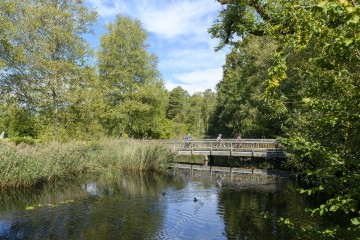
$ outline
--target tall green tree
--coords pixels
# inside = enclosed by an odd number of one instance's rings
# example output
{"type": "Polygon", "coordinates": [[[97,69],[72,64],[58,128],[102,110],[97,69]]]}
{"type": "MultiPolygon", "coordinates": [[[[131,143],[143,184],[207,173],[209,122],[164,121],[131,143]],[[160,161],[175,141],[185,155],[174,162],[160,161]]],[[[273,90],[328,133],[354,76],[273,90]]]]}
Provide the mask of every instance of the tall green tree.
{"type": "Polygon", "coordinates": [[[187,134],[191,134],[193,138],[201,138],[208,134],[209,134],[210,124],[209,125],[210,120],[213,116],[215,108],[216,102],[216,94],[209,89],[203,92],[197,92],[191,95],[185,90],[179,86],[170,91],[169,96],[169,102],[166,108],[166,113],[167,119],[171,121],[172,125],[173,136],[179,138],[183,138],[187,134]]]}
{"type": "Polygon", "coordinates": [[[204,130],[205,134],[210,136],[214,136],[216,133],[214,130],[214,126],[212,125],[213,119],[215,115],[215,111],[217,103],[216,96],[216,92],[214,92],[210,89],[206,89],[202,94],[203,94],[203,104],[202,111],[203,115],[202,115],[204,123],[204,130]]]}
{"type": "Polygon", "coordinates": [[[277,46],[275,41],[268,37],[262,38],[250,35],[243,38],[232,51],[228,54],[224,68],[223,80],[217,84],[218,98],[217,114],[215,118],[218,131],[229,136],[234,136],[240,133],[245,137],[253,138],[265,136],[270,138],[281,135],[281,126],[284,119],[283,114],[276,115],[273,107],[265,98],[265,88],[264,83],[267,77],[268,69],[273,63],[273,54],[275,53],[277,46]]]}
{"type": "Polygon", "coordinates": [[[100,50],[98,54],[99,60],[99,75],[106,93],[107,109],[102,119],[103,124],[107,130],[109,135],[117,136],[121,136],[125,134],[130,137],[143,138],[160,138],[165,119],[165,106],[167,103],[167,97],[163,82],[157,69],[157,57],[147,51],[147,34],[141,25],[140,20],[133,20],[127,17],[123,17],[119,15],[114,22],[105,26],[108,32],[101,37],[101,43],[100,50]]]}
{"type": "Polygon", "coordinates": [[[205,132],[205,127],[203,114],[204,104],[203,94],[200,92],[196,93],[195,93],[190,97],[189,102],[190,102],[188,110],[186,114],[187,118],[186,121],[185,121],[188,127],[189,132],[196,136],[204,136],[205,132]]]}
{"type": "Polygon", "coordinates": [[[170,119],[175,119],[175,118],[179,121],[184,121],[185,115],[184,109],[185,109],[187,102],[187,101],[190,96],[188,92],[181,87],[179,86],[171,90],[169,96],[169,102],[167,106],[166,113],[167,118],[170,119]]]}
{"type": "Polygon", "coordinates": [[[25,106],[38,116],[39,124],[42,128],[42,134],[47,135],[48,130],[51,130],[51,135],[54,140],[58,139],[62,133],[66,132],[64,125],[66,117],[65,111],[76,99],[77,95],[74,94],[74,90],[82,87],[84,83],[80,81],[82,72],[88,52],[88,46],[83,36],[90,31],[90,27],[96,18],[96,13],[88,10],[81,0],[53,0],[49,1],[35,0],[21,0],[10,1],[6,0],[1,2],[1,7],[8,10],[1,16],[10,29],[1,32],[2,39],[0,49],[4,49],[1,55],[1,92],[8,96],[8,100],[25,106]]]}
{"type": "Polygon", "coordinates": [[[182,139],[189,131],[189,130],[185,122],[187,118],[186,113],[186,106],[188,105],[189,93],[181,87],[179,86],[171,90],[169,94],[169,99],[168,104],[166,107],[166,117],[171,121],[172,125],[172,130],[174,137],[182,139]]]}
{"type": "Polygon", "coordinates": [[[66,135],[67,139],[76,139],[87,140],[98,139],[107,135],[101,125],[101,117],[104,112],[106,104],[104,100],[104,92],[98,76],[93,67],[86,67],[81,70],[81,74],[78,75],[79,79],[78,80],[81,84],[78,86],[72,87],[71,91],[76,97],[73,98],[70,105],[64,110],[64,114],[65,118],[61,121],[66,131],[66,135]]]}

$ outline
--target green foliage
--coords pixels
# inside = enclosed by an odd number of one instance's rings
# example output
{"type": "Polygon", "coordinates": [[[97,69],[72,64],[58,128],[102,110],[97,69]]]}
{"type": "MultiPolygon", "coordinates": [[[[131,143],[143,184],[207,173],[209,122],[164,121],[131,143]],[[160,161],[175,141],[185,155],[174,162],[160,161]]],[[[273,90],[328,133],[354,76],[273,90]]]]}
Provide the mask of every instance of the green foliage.
{"type": "Polygon", "coordinates": [[[12,137],[14,138],[10,138],[10,141],[15,143],[17,145],[22,144],[20,143],[31,145],[35,144],[35,140],[31,137],[12,137]]]}
{"type": "Polygon", "coordinates": [[[231,137],[241,133],[246,137],[255,138],[265,136],[270,138],[281,134],[281,123],[284,117],[282,113],[279,113],[280,109],[265,99],[265,90],[264,83],[268,72],[268,68],[274,63],[272,55],[274,54],[277,45],[271,38],[247,36],[243,40],[227,57],[226,63],[224,67],[224,79],[217,84],[218,98],[217,113],[214,120],[214,125],[218,127],[217,131],[231,137]]]}
{"type": "Polygon", "coordinates": [[[202,115],[204,123],[204,130],[207,135],[211,135],[215,136],[216,132],[214,132],[214,128],[215,128],[212,124],[215,113],[217,101],[216,98],[216,93],[211,90],[212,89],[208,89],[203,92],[203,98],[202,115]]]}
{"type": "Polygon", "coordinates": [[[169,102],[167,106],[166,112],[166,116],[167,118],[172,120],[176,118],[176,119],[181,121],[184,122],[186,117],[185,114],[185,110],[189,95],[187,91],[178,86],[171,91],[170,90],[169,98],[169,102]]]}
{"type": "Polygon", "coordinates": [[[36,116],[40,126],[51,126],[53,138],[56,141],[59,126],[63,125],[67,117],[66,109],[78,100],[76,92],[80,90],[86,91],[87,83],[80,73],[84,70],[85,59],[89,56],[88,45],[82,36],[90,31],[89,27],[95,20],[96,16],[95,12],[91,12],[83,5],[82,1],[60,1],[62,2],[19,0],[12,1],[4,0],[0,6],[6,14],[1,14],[1,22],[7,26],[1,32],[0,48],[1,52],[0,59],[1,63],[1,74],[0,89],[1,95],[6,97],[2,102],[5,106],[14,104],[26,108],[26,112],[36,116]]]}
{"type": "MultiPolygon", "coordinates": [[[[359,181],[360,132],[359,75],[359,32],[360,7],[353,1],[344,0],[314,1],[284,1],[280,0],[262,1],[233,1],[229,0],[222,10],[217,21],[209,31],[213,36],[221,39],[220,47],[225,44],[229,44],[234,48],[228,59],[234,55],[232,64],[227,63],[223,82],[219,84],[219,104],[223,104],[219,116],[224,118],[225,125],[231,131],[237,127],[230,120],[241,107],[236,106],[238,98],[234,105],[229,104],[232,96],[236,96],[230,89],[237,84],[243,83],[244,79],[249,79],[249,75],[244,75],[245,70],[255,73],[250,64],[251,60],[235,54],[245,52],[248,47],[245,43],[252,35],[274,40],[277,46],[276,51],[270,54],[272,59],[264,68],[268,73],[261,76],[253,74],[255,81],[263,82],[263,88],[259,88],[258,95],[263,95],[269,104],[268,109],[257,106],[258,116],[268,116],[263,122],[251,121],[256,127],[267,126],[283,137],[282,142],[289,154],[287,166],[296,170],[307,185],[300,193],[316,196],[321,194],[324,199],[321,204],[309,211],[313,214],[318,214],[330,217],[336,214],[343,217],[345,225],[323,230],[313,229],[313,233],[321,238],[337,238],[341,235],[356,236],[359,232],[358,220],[360,212],[359,181]],[[238,68],[231,75],[226,72],[234,66],[238,68]],[[238,37],[243,37],[242,41],[238,42],[238,37]]],[[[244,122],[249,116],[240,115],[238,119],[244,122]]],[[[244,105],[245,111],[255,108],[244,105]]],[[[242,85],[238,89],[245,91],[246,86],[242,85]]],[[[246,101],[250,101],[251,97],[245,97],[246,101]]],[[[299,232],[307,238],[303,230],[299,232]]],[[[246,130],[253,128],[247,125],[246,130]]],[[[253,90],[257,86],[250,86],[253,90]]],[[[301,226],[295,226],[299,230],[301,226]]]]}
{"type": "Polygon", "coordinates": [[[108,33],[104,34],[101,39],[101,48],[98,54],[100,79],[103,84],[102,86],[105,90],[106,105],[104,114],[101,118],[104,127],[110,136],[121,136],[126,134],[130,137],[141,138],[160,138],[162,135],[162,126],[165,120],[165,105],[167,102],[167,95],[162,81],[159,77],[157,66],[157,60],[156,56],[147,52],[147,33],[142,27],[140,21],[131,19],[127,17],[118,16],[114,23],[111,23],[106,26],[108,33]]]}
{"type": "Polygon", "coordinates": [[[166,108],[166,117],[173,122],[173,135],[179,138],[183,138],[185,134],[190,133],[194,137],[202,137],[206,134],[210,134],[211,126],[210,122],[213,116],[215,109],[216,104],[216,100],[215,93],[208,89],[203,92],[198,92],[191,95],[186,91],[179,86],[172,90],[169,94],[169,102],[166,108]]]}
{"type": "Polygon", "coordinates": [[[93,51],[83,37],[91,31],[90,27],[96,19],[96,13],[88,10],[82,1],[73,0],[56,2],[37,0],[5,0],[0,3],[0,119],[0,131],[6,131],[10,137],[23,136],[31,136],[41,141],[55,141],[64,142],[76,139],[87,140],[100,139],[106,136],[141,138],[175,138],[190,131],[199,136],[205,133],[212,110],[204,105],[202,94],[190,97],[183,89],[184,99],[172,96],[169,103],[169,95],[157,69],[157,57],[147,51],[147,34],[140,21],[120,16],[113,22],[104,27],[109,31],[101,37],[101,44],[96,66],[89,66],[93,51]],[[179,104],[180,108],[176,109],[173,104],[179,104]]]}
{"type": "Polygon", "coordinates": [[[4,143],[0,149],[0,188],[23,187],[29,187],[34,186],[40,183],[62,178],[65,179],[70,177],[87,173],[93,173],[98,174],[125,171],[141,172],[142,171],[165,171],[167,168],[167,163],[174,160],[174,155],[166,146],[146,141],[135,141],[131,140],[127,141],[109,140],[98,142],[70,142],[65,144],[53,143],[40,143],[32,145],[25,144],[21,144],[16,147],[4,143]]]}
{"type": "Polygon", "coordinates": [[[26,109],[25,108],[21,108],[15,105],[10,105],[2,115],[2,119],[4,126],[3,130],[7,132],[10,137],[20,137],[27,136],[36,137],[37,135],[37,125],[35,117],[26,109]]]}

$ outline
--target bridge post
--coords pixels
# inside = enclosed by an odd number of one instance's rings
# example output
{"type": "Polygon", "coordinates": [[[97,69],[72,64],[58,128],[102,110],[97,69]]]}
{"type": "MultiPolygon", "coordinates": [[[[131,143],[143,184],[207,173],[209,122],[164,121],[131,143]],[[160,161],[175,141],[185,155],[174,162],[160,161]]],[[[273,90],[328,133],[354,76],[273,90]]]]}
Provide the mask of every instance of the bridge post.
{"type": "Polygon", "coordinates": [[[209,160],[208,155],[204,155],[204,161],[203,165],[206,166],[208,166],[209,160]]]}

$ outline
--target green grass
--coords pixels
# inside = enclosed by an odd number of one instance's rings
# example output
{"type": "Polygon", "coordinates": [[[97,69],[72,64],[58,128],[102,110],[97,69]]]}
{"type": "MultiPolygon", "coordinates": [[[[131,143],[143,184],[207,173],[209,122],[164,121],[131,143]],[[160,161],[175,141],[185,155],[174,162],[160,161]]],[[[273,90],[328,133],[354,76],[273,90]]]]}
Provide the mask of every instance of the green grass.
{"type": "Polygon", "coordinates": [[[187,156],[182,155],[178,155],[177,157],[176,155],[175,162],[181,163],[198,164],[203,164],[204,162],[204,156],[188,155],[190,156],[186,155],[187,156]]]}
{"type": "Polygon", "coordinates": [[[174,161],[174,154],[169,149],[162,145],[152,142],[132,140],[121,141],[117,140],[108,140],[100,142],[73,142],[61,144],[59,143],[51,143],[21,144],[17,145],[0,142],[0,188],[23,187],[29,187],[56,179],[90,173],[97,174],[126,171],[136,172],[145,171],[165,171],[168,166],[168,163],[174,161]]]}

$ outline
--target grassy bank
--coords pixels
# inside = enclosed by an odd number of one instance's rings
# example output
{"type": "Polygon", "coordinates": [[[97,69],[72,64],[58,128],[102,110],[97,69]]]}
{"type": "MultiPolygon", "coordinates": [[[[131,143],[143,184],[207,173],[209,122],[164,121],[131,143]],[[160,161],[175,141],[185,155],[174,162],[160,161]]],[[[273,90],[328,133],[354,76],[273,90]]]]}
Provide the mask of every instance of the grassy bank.
{"type": "Polygon", "coordinates": [[[0,142],[0,188],[19,187],[28,187],[56,179],[83,174],[90,173],[100,174],[109,172],[120,171],[164,171],[168,163],[173,160],[174,156],[166,147],[158,144],[149,144],[145,141],[141,141],[129,140],[125,141],[113,140],[108,140],[101,142],[73,142],[64,144],[56,143],[45,143],[30,145],[25,144],[15,145],[0,142]]]}

